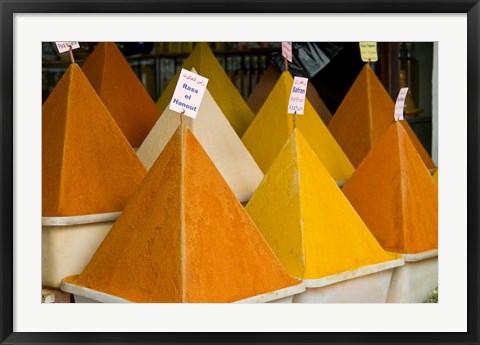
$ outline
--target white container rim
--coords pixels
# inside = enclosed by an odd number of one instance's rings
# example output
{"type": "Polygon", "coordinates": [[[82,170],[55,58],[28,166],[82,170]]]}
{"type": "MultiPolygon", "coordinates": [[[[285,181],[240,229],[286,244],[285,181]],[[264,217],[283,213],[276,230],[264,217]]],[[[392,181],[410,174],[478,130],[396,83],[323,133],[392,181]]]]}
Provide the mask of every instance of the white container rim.
{"type": "MultiPolygon", "coordinates": [[[[347,280],[359,277],[366,275],[376,273],[385,270],[397,267],[404,265],[404,259],[405,258],[401,257],[397,259],[370,265],[361,267],[353,270],[343,272],[318,279],[304,279],[305,286],[308,288],[317,288],[341,282],[347,280]]],[[[394,254],[398,256],[400,254],[394,254]]]]}
{"type": "Polygon", "coordinates": [[[398,254],[403,256],[406,263],[407,262],[415,262],[435,257],[438,257],[438,249],[434,249],[426,251],[415,254],[398,254]]]}
{"type": "Polygon", "coordinates": [[[56,217],[42,217],[42,226],[64,226],[94,223],[104,222],[117,220],[121,214],[121,212],[112,212],[108,213],[94,214],[74,216],[56,217]]]}
{"type": "Polygon", "coordinates": [[[115,296],[95,290],[73,284],[62,281],[60,289],[63,291],[76,295],[104,303],[131,303],[131,301],[115,296]]]}
{"type": "Polygon", "coordinates": [[[237,301],[232,303],[264,303],[277,300],[283,298],[287,297],[304,292],[307,288],[303,282],[300,284],[277,290],[271,292],[258,295],[237,301]]]}
{"type": "MultiPolygon", "coordinates": [[[[60,289],[66,292],[103,303],[135,303],[125,299],[101,292],[62,281],[60,289]]],[[[307,287],[303,283],[267,293],[232,302],[235,303],[263,303],[272,301],[291,296],[305,291],[307,287]]]]}

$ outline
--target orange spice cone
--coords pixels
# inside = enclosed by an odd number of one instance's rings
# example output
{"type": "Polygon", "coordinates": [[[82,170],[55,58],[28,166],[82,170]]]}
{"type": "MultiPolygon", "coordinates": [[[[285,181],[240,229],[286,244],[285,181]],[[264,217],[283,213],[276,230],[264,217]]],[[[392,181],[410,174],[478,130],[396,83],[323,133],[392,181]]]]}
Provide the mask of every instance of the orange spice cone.
{"type": "Polygon", "coordinates": [[[254,113],[257,114],[277,82],[281,75],[281,72],[277,70],[274,66],[270,65],[265,71],[258,82],[253,89],[246,102],[254,113]]]}
{"type": "Polygon", "coordinates": [[[360,165],[342,190],[385,250],[397,253],[414,254],[438,248],[438,189],[406,131],[400,122],[394,122],[387,129],[383,135],[360,165]]]}
{"type": "Polygon", "coordinates": [[[184,62],[179,70],[172,79],[157,102],[157,106],[162,112],[167,107],[171,100],[182,68],[189,70],[193,68],[201,75],[209,79],[207,89],[208,89],[238,135],[242,136],[245,131],[252,121],[255,116],[244,100],[241,95],[219,63],[214,55],[206,43],[197,43],[193,51],[184,62]]]}
{"type": "Polygon", "coordinates": [[[160,111],[156,106],[144,86],[130,66],[114,42],[103,42],[98,44],[94,50],[82,66],[82,69],[103,102],[110,112],[132,146],[135,148],[139,147],[160,115],[160,111]]]}
{"type": "MultiPolygon", "coordinates": [[[[390,96],[381,83],[374,72],[368,64],[365,65],[335,113],[328,126],[329,129],[339,144],[345,152],[355,167],[357,167],[380,138],[389,125],[394,121],[394,104],[390,96]]],[[[426,151],[407,122],[402,123],[405,128],[425,164],[429,169],[435,167],[435,165],[426,151]]]]}
{"type": "Polygon", "coordinates": [[[103,103],[77,64],[72,63],[42,107],[42,216],[47,217],[73,216],[115,212],[122,210],[146,174],[146,170],[140,161],[103,103]]]}
{"type": "MultiPolygon", "coordinates": [[[[207,88],[204,95],[196,118],[185,117],[184,121],[201,144],[240,202],[248,201],[262,179],[264,175],[247,149],[230,124],[207,88]]],[[[147,169],[150,169],[178,127],[179,121],[179,116],[177,112],[171,110],[167,107],[136,153],[147,169]]]]}
{"type": "MultiPolygon", "coordinates": [[[[281,75],[281,72],[277,70],[274,66],[270,65],[260,79],[247,99],[247,103],[254,113],[257,114],[266,100],[281,75]]],[[[326,125],[328,124],[332,117],[330,112],[321,98],[314,86],[310,83],[308,84],[306,96],[317,113],[326,125]]]]}
{"type": "Polygon", "coordinates": [[[436,166],[432,159],[428,153],[425,149],[413,130],[409,124],[406,120],[401,120],[403,121],[399,121],[402,126],[409,137],[412,143],[416,149],[422,159],[422,160],[429,170],[437,169],[436,168],[436,166]]]}
{"type": "Polygon", "coordinates": [[[299,130],[295,129],[287,141],[247,206],[247,211],[289,273],[293,276],[305,279],[319,279],[368,266],[398,259],[397,257],[384,251],[346,198],[325,167],[315,154],[299,130]]]}
{"type": "MultiPolygon", "coordinates": [[[[293,83],[293,78],[288,72],[284,71],[256,117],[242,138],[245,145],[252,155],[263,172],[267,172],[289,136],[293,129],[292,114],[287,113],[290,94],[293,83]]],[[[309,144],[332,176],[338,182],[347,180],[353,172],[354,168],[345,154],[314,110],[308,99],[305,100],[305,114],[296,116],[297,126],[305,137],[309,144]]]]}
{"type": "Polygon", "coordinates": [[[300,284],[298,280],[291,278],[285,270],[199,143],[190,131],[183,125],[175,133],[147,175],[141,186],[83,272],[78,276],[67,278],[65,282],[101,292],[134,302],[232,302],[300,284]]]}

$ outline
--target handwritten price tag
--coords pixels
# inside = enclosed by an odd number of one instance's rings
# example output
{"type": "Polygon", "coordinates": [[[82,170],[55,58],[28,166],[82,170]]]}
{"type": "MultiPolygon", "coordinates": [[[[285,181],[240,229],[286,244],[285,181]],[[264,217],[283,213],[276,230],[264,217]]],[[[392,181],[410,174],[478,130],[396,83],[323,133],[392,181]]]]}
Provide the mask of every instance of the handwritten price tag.
{"type": "Polygon", "coordinates": [[[403,120],[404,118],[404,106],[408,90],[408,86],[400,89],[395,105],[395,111],[394,115],[395,121],[403,120]]]}
{"type": "Polygon", "coordinates": [[[292,42],[282,42],[282,56],[288,60],[286,61],[292,62],[292,42]]]}
{"type": "Polygon", "coordinates": [[[378,61],[377,46],[377,42],[359,42],[361,57],[362,61],[367,62],[374,62],[378,61]]]}
{"type": "Polygon", "coordinates": [[[182,69],[169,107],[170,109],[180,113],[184,112],[184,114],[192,118],[196,118],[208,81],[208,79],[188,70],[182,69]]]}
{"type": "Polygon", "coordinates": [[[304,113],[304,108],[307,88],[308,80],[307,78],[295,77],[294,80],[290,96],[288,107],[288,113],[292,114],[303,115],[304,113]]]}
{"type": "Polygon", "coordinates": [[[80,48],[79,42],[55,42],[56,45],[59,52],[62,53],[66,52],[70,50],[70,46],[72,49],[73,50],[79,48],[80,48]]]}

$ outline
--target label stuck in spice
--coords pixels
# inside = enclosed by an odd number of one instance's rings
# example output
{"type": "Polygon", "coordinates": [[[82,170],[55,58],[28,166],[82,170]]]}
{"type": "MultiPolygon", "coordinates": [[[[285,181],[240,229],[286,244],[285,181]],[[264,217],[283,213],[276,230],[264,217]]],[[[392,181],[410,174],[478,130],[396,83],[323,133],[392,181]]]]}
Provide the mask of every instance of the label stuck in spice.
{"type": "Polygon", "coordinates": [[[171,101],[169,107],[172,110],[178,112],[193,118],[196,118],[208,81],[208,79],[186,69],[182,69],[171,101]]]}
{"type": "Polygon", "coordinates": [[[361,57],[362,61],[367,62],[374,62],[378,61],[377,46],[377,42],[359,42],[361,57]]]}
{"type": "Polygon", "coordinates": [[[308,78],[294,77],[294,81],[290,95],[288,107],[288,114],[304,115],[304,110],[306,94],[308,82],[308,78]]]}
{"type": "Polygon", "coordinates": [[[80,48],[79,42],[55,42],[56,45],[59,52],[62,53],[66,52],[70,50],[70,46],[72,49],[72,50],[80,48]]]}
{"type": "Polygon", "coordinates": [[[408,91],[408,87],[406,87],[400,89],[395,105],[395,111],[394,115],[395,121],[403,120],[404,118],[404,108],[406,97],[408,91]]]}
{"type": "Polygon", "coordinates": [[[282,56],[288,60],[286,61],[292,62],[292,42],[282,42],[282,56]]]}

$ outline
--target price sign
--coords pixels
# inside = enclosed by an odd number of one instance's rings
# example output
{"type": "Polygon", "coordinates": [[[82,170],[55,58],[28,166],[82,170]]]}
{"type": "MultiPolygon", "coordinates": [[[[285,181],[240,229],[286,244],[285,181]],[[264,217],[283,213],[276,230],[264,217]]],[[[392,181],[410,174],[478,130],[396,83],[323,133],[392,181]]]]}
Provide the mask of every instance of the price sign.
{"type": "Polygon", "coordinates": [[[282,55],[287,61],[292,62],[292,42],[282,42],[282,55]]]}
{"type": "Polygon", "coordinates": [[[66,52],[70,50],[71,47],[72,49],[73,50],[79,48],[80,48],[79,42],[55,42],[56,45],[59,52],[62,53],[66,52]]]}
{"type": "Polygon", "coordinates": [[[293,114],[300,115],[304,115],[304,108],[307,88],[308,80],[307,78],[295,77],[290,96],[288,107],[288,113],[293,114]]]}
{"type": "Polygon", "coordinates": [[[182,69],[171,101],[169,107],[170,109],[180,113],[183,113],[189,117],[196,118],[208,81],[208,79],[188,70],[182,69]]]}
{"type": "Polygon", "coordinates": [[[408,87],[406,87],[400,89],[395,105],[395,111],[394,115],[395,121],[403,120],[404,118],[404,108],[406,97],[408,91],[408,87]]]}
{"type": "Polygon", "coordinates": [[[359,42],[361,57],[362,61],[367,62],[374,62],[378,61],[377,46],[377,42],[359,42]]]}

